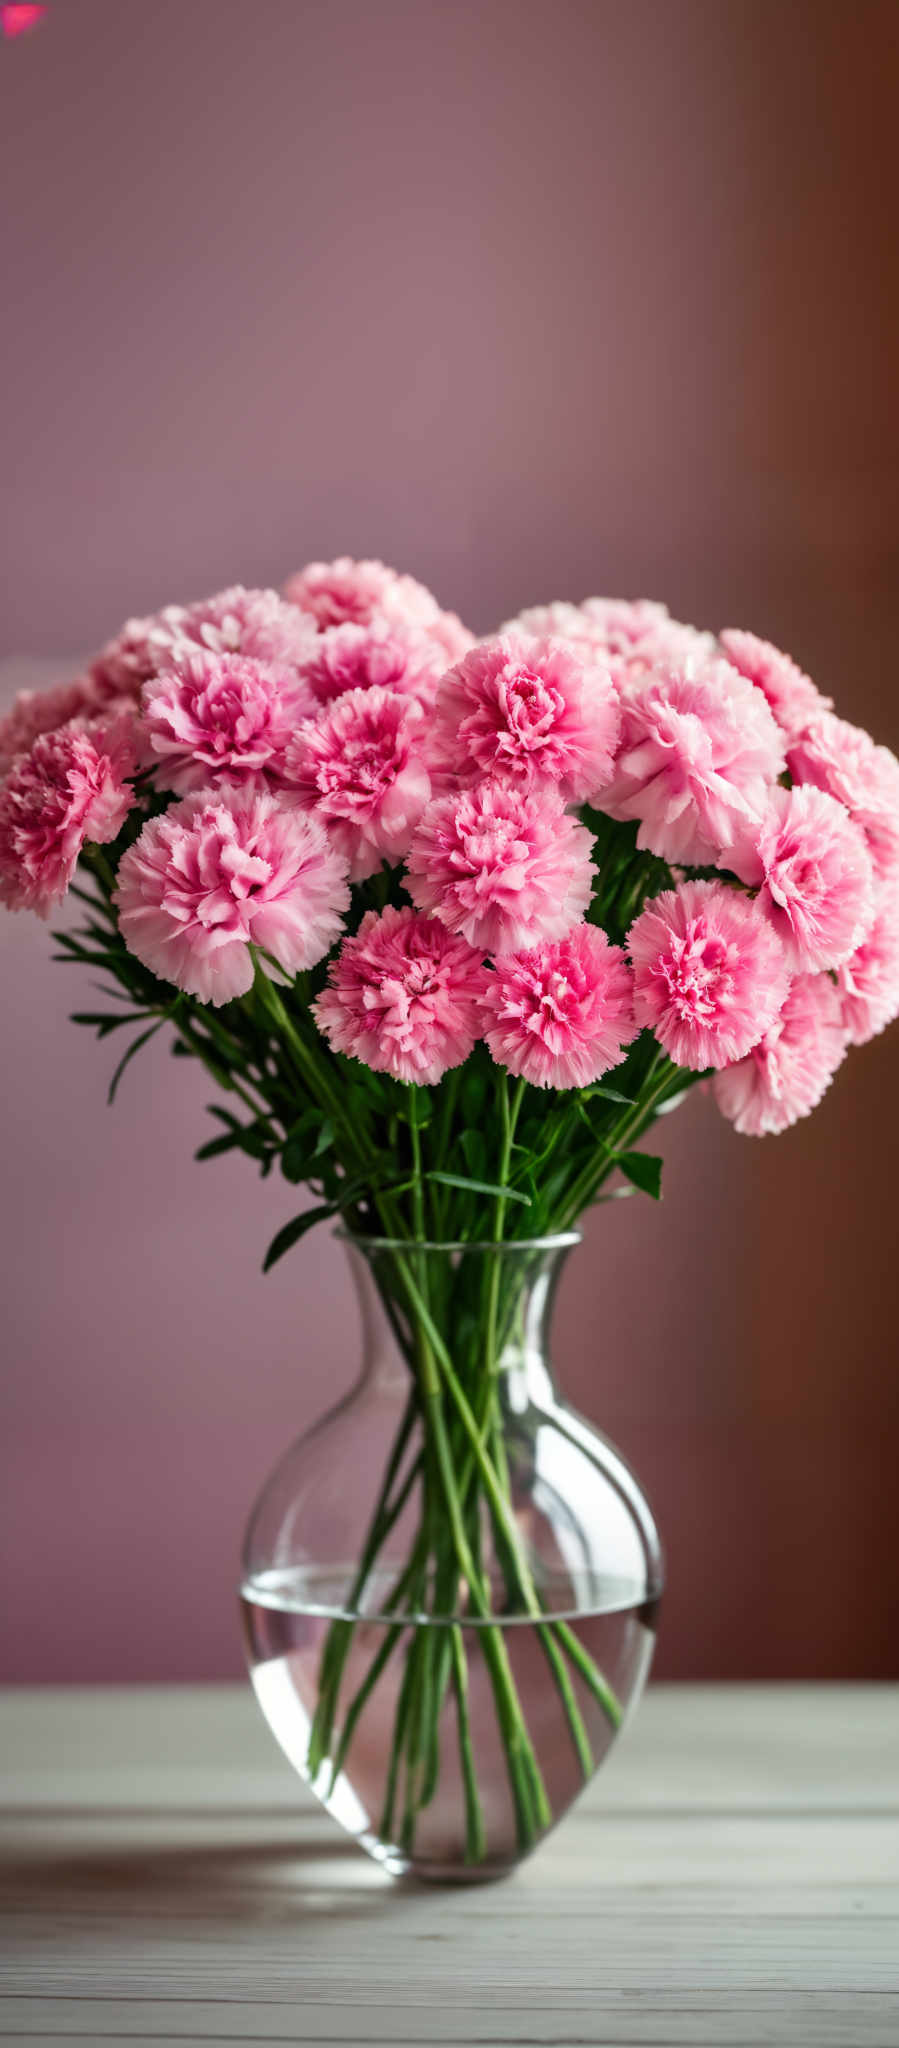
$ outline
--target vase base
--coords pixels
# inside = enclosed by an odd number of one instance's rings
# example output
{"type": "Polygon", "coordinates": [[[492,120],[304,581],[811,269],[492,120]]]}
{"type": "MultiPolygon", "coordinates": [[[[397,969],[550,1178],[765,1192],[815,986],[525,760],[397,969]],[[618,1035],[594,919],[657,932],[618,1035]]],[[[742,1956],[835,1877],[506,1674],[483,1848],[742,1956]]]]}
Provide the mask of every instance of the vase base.
{"type": "Polygon", "coordinates": [[[410,1886],[453,1887],[494,1883],[510,1877],[524,1858],[498,1859],[469,1864],[459,1861],[444,1861],[411,1858],[400,1849],[384,1845],[375,1838],[360,1838],[360,1845],[388,1875],[410,1886]]]}

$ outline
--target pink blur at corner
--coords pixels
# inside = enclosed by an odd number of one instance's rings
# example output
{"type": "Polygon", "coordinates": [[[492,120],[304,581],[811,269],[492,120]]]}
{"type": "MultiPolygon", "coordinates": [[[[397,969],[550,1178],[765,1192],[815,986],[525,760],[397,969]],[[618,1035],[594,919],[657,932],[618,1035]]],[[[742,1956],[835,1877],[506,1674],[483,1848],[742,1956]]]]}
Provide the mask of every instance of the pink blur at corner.
{"type": "Polygon", "coordinates": [[[5,38],[12,40],[26,33],[39,25],[45,18],[48,12],[47,5],[36,4],[36,0],[7,0],[7,4],[0,6],[0,30],[5,38]]]}

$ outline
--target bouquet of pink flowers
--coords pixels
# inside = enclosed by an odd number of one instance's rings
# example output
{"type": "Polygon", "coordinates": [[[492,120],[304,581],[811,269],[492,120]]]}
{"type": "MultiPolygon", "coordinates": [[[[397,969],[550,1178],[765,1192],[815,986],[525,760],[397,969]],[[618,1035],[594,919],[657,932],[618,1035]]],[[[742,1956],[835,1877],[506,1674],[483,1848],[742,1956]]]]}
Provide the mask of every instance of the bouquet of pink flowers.
{"type": "MultiPolygon", "coordinates": [[[[672,620],[661,604],[598,599],[533,608],[480,641],[413,579],[371,561],[308,565],[278,593],[240,588],[128,623],[74,683],[20,699],[0,727],[0,901],[47,917],[72,889],[84,919],[57,935],[63,958],[100,971],[116,1004],[75,1017],[105,1035],[135,1029],[110,1091],[133,1054],[164,1024],[230,1098],[200,1158],[238,1148],[316,1196],[273,1240],[268,1266],[323,1216],[385,1246],[377,1277],[409,1361],[425,1456],[414,1598],[423,1603],[462,1581],[475,1613],[492,1612],[472,1534],[484,1512],[503,1534],[504,1601],[532,1611],[535,1598],[492,1434],[493,1371],[515,1314],[515,1290],[501,1259],[480,1278],[465,1321],[464,1285],[435,1300],[414,1249],[424,1243],[529,1242],[568,1230],[608,1186],[659,1195],[660,1163],[637,1146],[651,1123],[701,1078],[740,1133],[777,1133],[816,1106],[844,1057],[899,1013],[899,761],[836,712],[790,657],[746,631],[702,632],[672,620]]],[[[344,1638],[327,1643],[308,1763],[313,1776],[334,1753],[344,1638]]],[[[538,1829],[540,1806],[515,1701],[497,1670],[521,1830],[538,1829]]],[[[577,1648],[553,1622],[545,1645],[557,1682],[577,1648]]],[[[581,1674],[613,1717],[615,1697],[581,1658],[581,1674]]],[[[436,1668],[422,1714],[439,1711],[436,1668]]],[[[427,1753],[428,1726],[417,1725],[415,1755],[427,1753]]]]}

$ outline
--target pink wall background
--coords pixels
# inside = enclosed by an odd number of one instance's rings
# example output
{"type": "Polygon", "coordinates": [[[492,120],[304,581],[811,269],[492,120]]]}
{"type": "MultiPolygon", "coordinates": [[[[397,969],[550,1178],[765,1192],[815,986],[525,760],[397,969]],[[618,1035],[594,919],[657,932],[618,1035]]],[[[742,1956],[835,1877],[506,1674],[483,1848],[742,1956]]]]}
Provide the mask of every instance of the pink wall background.
{"type": "MultiPolygon", "coordinates": [[[[846,710],[896,747],[897,528],[895,14],[890,5],[716,0],[328,0],[156,0],[58,0],[40,31],[0,48],[0,273],[4,281],[2,654],[66,666],[132,612],[239,580],[277,581],[309,555],[376,552],[421,576],[479,629],[545,596],[646,591],[700,624],[751,624],[790,646],[846,710]]],[[[0,920],[3,1204],[3,1678],[211,1677],[240,1667],[232,1591],[242,1522],[253,1492],[282,1446],[352,1374],[355,1334],[337,1247],[320,1235],[262,1282],[260,1254],[294,1196],[233,1159],[195,1168],[190,1152],[208,1133],[203,1078],[154,1045],[132,1069],[113,1112],[103,1105],[110,1053],[64,1021],[88,993],[31,919],[0,920]]],[[[670,1675],[899,1675],[886,1578],[896,1551],[894,1376],[897,1048],[884,1039],[851,1062],[815,1119],[775,1144],[738,1141],[699,1100],[667,1125],[668,1201],[598,1211],[560,1300],[557,1361],[567,1390],[620,1444],[649,1484],[667,1538],[673,1579],[657,1669],[670,1675]]]]}

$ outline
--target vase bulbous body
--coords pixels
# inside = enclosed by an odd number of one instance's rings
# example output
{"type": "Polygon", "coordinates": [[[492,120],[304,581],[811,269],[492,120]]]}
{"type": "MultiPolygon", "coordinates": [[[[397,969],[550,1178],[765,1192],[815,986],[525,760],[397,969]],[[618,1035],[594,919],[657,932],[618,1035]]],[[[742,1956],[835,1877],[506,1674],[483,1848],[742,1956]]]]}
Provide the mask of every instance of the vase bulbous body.
{"type": "Polygon", "coordinates": [[[241,1591],[247,1654],[258,1703],[285,1754],[339,1824],[393,1874],[447,1881],[502,1876],[541,1841],[603,1761],[642,1688],[651,1658],[662,1579],[661,1552],[650,1509],[633,1475],[611,1445],[569,1408],[556,1391],[548,1354],[549,1313],[560,1268],[575,1236],[528,1244],[435,1246],[352,1239],[347,1246],[363,1318],[363,1369],[354,1390],[287,1452],[262,1491],[247,1528],[241,1591]]]}

